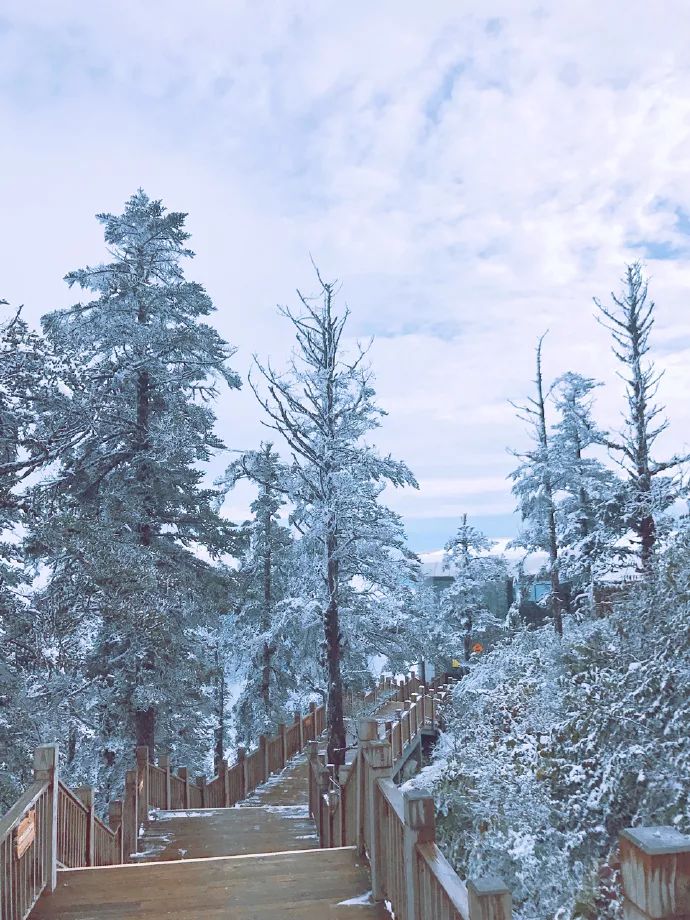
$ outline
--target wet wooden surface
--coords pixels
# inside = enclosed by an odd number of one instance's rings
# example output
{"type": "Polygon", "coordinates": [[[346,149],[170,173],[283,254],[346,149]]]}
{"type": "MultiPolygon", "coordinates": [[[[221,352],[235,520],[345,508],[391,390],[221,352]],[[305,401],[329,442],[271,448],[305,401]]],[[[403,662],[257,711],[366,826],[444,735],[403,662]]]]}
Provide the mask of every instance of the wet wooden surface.
{"type": "Polygon", "coordinates": [[[279,774],[273,776],[238,807],[223,809],[197,809],[186,811],[162,811],[154,813],[145,831],[137,861],[143,862],[240,855],[314,849],[320,847],[315,826],[308,813],[307,759],[305,755],[299,755],[279,774]]]}
{"type": "Polygon", "coordinates": [[[189,920],[325,920],[391,920],[382,904],[371,904],[368,895],[370,884],[368,871],[359,861],[354,848],[155,863],[92,869],[65,870],[59,873],[57,890],[50,897],[43,897],[30,916],[32,920],[189,920]]]}
{"type": "Polygon", "coordinates": [[[314,824],[305,805],[272,806],[198,810],[183,812],[160,812],[147,828],[142,843],[142,851],[138,856],[138,861],[143,862],[254,854],[318,848],[319,842],[314,824]]]}
{"type": "MultiPolygon", "coordinates": [[[[368,867],[362,864],[354,848],[320,850],[316,830],[308,814],[308,766],[306,754],[299,755],[237,807],[154,813],[146,829],[136,864],[94,869],[65,870],[58,872],[58,889],[52,895],[42,897],[29,920],[200,920],[386,920],[391,919],[382,904],[372,904],[369,897],[370,881],[368,867]]],[[[399,704],[385,704],[375,717],[385,721],[399,704]]]]}

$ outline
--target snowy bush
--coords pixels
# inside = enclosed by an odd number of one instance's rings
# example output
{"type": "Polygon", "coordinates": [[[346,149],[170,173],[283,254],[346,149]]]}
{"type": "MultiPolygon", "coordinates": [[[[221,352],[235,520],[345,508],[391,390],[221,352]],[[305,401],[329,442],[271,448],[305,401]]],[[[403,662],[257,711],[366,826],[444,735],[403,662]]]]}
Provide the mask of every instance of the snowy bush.
{"type": "Polygon", "coordinates": [[[436,763],[417,780],[420,785],[431,781],[440,811],[439,832],[441,846],[463,877],[499,873],[512,888],[518,920],[608,920],[619,916],[616,847],[620,829],[632,825],[671,824],[686,832],[690,829],[690,745],[687,729],[690,720],[690,538],[686,530],[677,538],[655,578],[606,619],[569,624],[562,640],[548,628],[519,632],[488,655],[456,689],[445,736],[439,742],[436,763]]]}

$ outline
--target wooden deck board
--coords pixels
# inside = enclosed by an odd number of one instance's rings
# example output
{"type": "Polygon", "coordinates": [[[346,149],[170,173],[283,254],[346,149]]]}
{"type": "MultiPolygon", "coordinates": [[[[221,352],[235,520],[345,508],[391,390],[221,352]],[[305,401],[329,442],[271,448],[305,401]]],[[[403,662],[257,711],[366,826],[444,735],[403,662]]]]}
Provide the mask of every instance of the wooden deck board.
{"type": "Polygon", "coordinates": [[[354,847],[328,850],[142,864],[95,869],[66,870],[59,872],[57,892],[41,899],[31,916],[31,920],[182,920],[277,920],[281,918],[292,920],[390,920],[382,904],[366,903],[370,883],[366,867],[360,863],[354,847]]]}
{"type": "Polygon", "coordinates": [[[221,856],[226,856],[314,849],[320,847],[315,827],[306,805],[261,806],[223,809],[205,809],[171,812],[158,812],[145,830],[138,861],[150,862],[221,856]]]}
{"type": "Polygon", "coordinates": [[[282,772],[271,776],[268,781],[260,786],[241,804],[246,805],[308,805],[308,765],[306,753],[302,753],[291,760],[282,772]]]}
{"type": "MultiPolygon", "coordinates": [[[[315,827],[308,814],[308,762],[303,752],[237,807],[154,813],[145,832],[142,855],[135,864],[95,869],[60,870],[57,889],[51,896],[43,896],[30,916],[35,920],[222,920],[391,920],[383,904],[371,903],[369,868],[361,863],[355,848],[320,849],[315,827]]],[[[397,704],[387,702],[375,715],[380,721],[389,718],[397,704]]]]}

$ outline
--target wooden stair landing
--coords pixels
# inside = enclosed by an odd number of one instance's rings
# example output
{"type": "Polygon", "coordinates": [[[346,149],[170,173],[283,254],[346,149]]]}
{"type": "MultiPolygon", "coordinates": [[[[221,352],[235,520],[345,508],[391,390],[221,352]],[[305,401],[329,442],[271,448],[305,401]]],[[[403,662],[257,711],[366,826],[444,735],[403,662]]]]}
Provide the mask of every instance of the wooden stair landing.
{"type": "Polygon", "coordinates": [[[247,807],[185,811],[158,812],[148,825],[140,842],[141,851],[137,856],[137,862],[146,862],[271,853],[300,850],[315,849],[320,845],[314,824],[308,813],[308,807],[303,805],[247,807]]]}
{"type": "Polygon", "coordinates": [[[391,920],[382,904],[371,904],[369,896],[370,882],[367,867],[361,864],[354,847],[345,848],[156,863],[60,871],[56,892],[41,899],[31,915],[31,920],[186,920],[391,920]]]}

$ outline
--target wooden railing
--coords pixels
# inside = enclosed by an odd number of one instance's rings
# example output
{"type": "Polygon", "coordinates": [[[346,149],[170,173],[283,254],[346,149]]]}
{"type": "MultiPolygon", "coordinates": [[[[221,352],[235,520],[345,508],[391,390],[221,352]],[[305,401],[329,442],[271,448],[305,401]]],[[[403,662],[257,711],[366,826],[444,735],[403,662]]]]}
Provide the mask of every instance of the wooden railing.
{"type": "Polygon", "coordinates": [[[36,749],[34,760],[35,781],[0,821],[0,920],[25,920],[43,891],[55,889],[58,868],[100,867],[125,863],[136,859],[139,843],[139,828],[148,821],[150,808],[172,810],[229,807],[250,794],[272,774],[283,770],[288,760],[321,734],[325,725],[325,706],[312,704],[307,715],[298,714],[290,727],[280,726],[277,736],[260,739],[259,747],[248,755],[240,748],[236,764],[230,766],[223,760],[218,774],[208,781],[202,775],[190,782],[188,769],[182,766],[173,774],[169,757],[161,755],[157,764],[150,762],[148,747],[138,747],[136,753],[136,768],[127,771],[123,798],[109,803],[108,825],[94,813],[94,789],[88,787],[71,789],[59,779],[57,744],[45,745],[36,749]]]}
{"type": "Polygon", "coordinates": [[[23,795],[0,821],[0,904],[2,920],[25,920],[44,889],[54,890],[56,882],[53,856],[55,849],[53,830],[57,823],[54,807],[57,803],[52,776],[40,775],[44,772],[42,757],[38,750],[34,763],[36,778],[23,795]]]}
{"type": "Polygon", "coordinates": [[[358,743],[354,760],[339,769],[325,763],[315,743],[309,748],[309,791],[310,811],[315,821],[323,848],[354,845],[370,860],[373,899],[390,901],[396,920],[510,920],[512,913],[510,892],[499,879],[486,879],[465,883],[456,874],[435,843],[435,817],[433,799],[428,794],[415,791],[403,793],[392,780],[419,745],[424,731],[436,731],[441,723],[442,705],[451,690],[443,677],[426,686],[413,675],[406,680],[398,682],[384,681],[370,696],[368,703],[380,698],[387,703],[397,703],[392,714],[383,723],[375,719],[361,719],[358,726],[358,743]]]}

